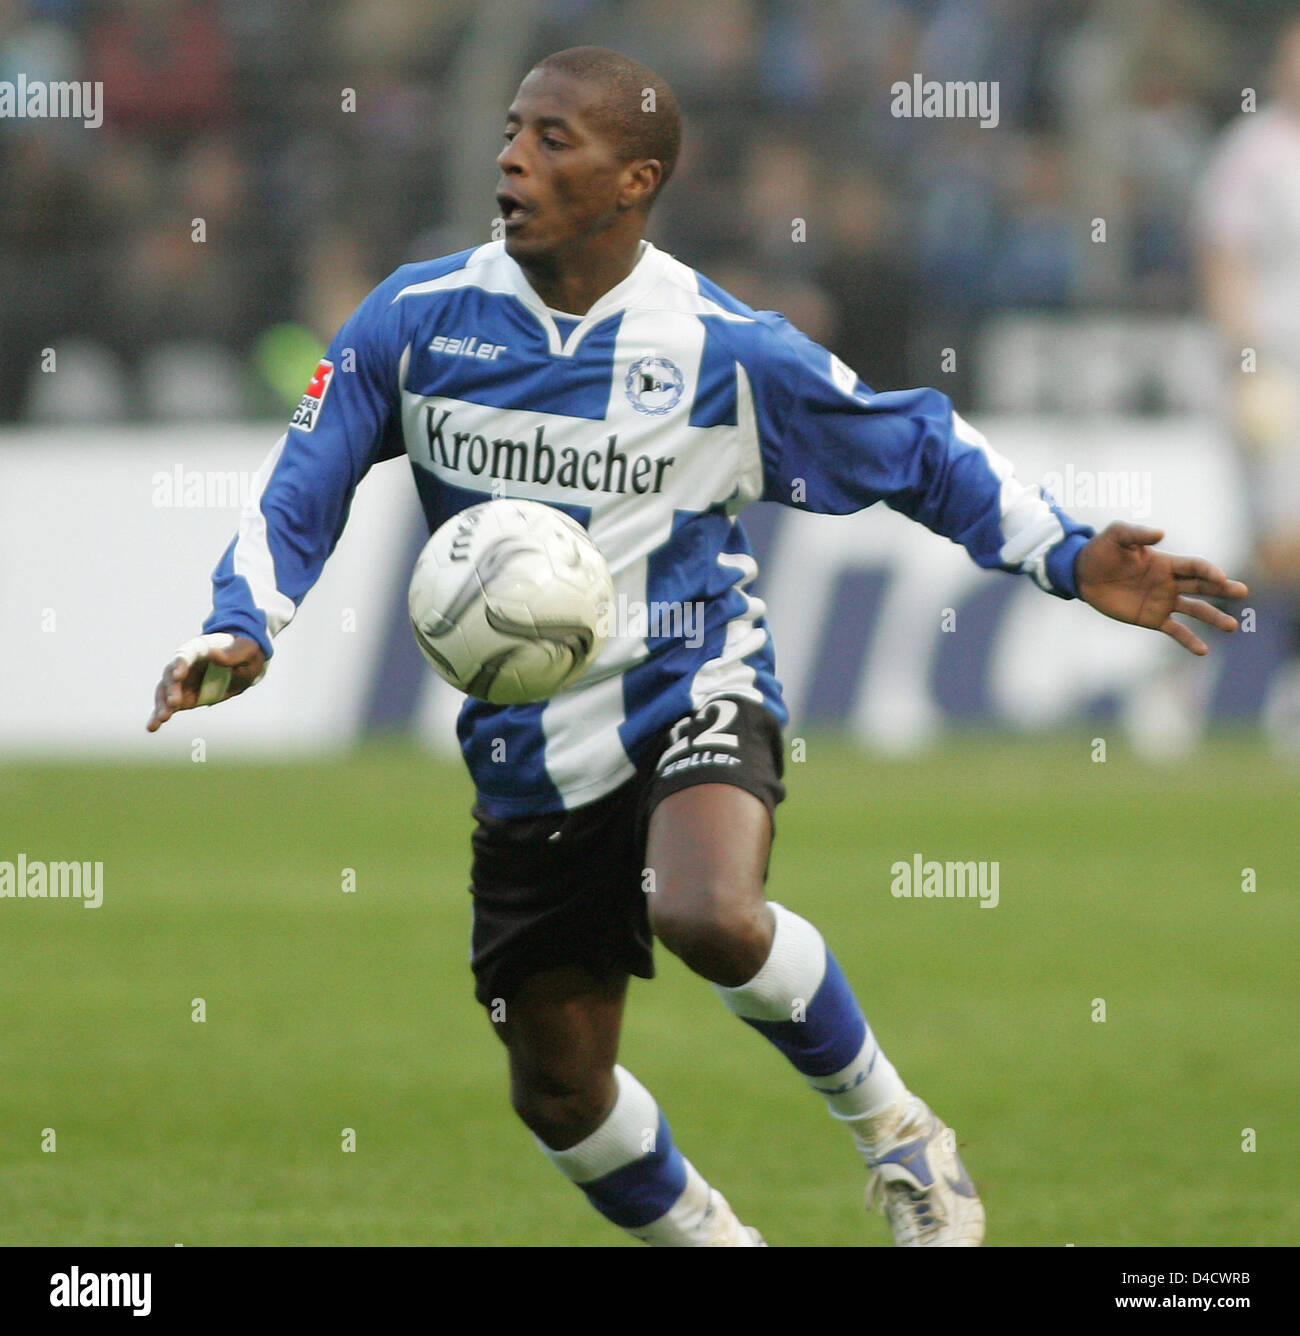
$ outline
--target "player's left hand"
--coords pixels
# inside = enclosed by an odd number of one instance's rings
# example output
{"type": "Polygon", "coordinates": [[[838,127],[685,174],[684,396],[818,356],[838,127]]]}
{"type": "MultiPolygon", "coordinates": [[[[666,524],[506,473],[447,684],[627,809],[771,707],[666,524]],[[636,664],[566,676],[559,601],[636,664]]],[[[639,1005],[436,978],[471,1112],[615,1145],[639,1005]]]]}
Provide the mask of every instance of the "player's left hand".
{"type": "Polygon", "coordinates": [[[1236,598],[1247,596],[1247,585],[1229,578],[1207,560],[1162,553],[1151,546],[1162,540],[1164,531],[1117,520],[1079,549],[1074,567],[1079,597],[1112,619],[1162,631],[1195,655],[1208,654],[1207,645],[1185,625],[1175,620],[1173,613],[1188,615],[1222,631],[1235,631],[1239,623],[1228,614],[1190,594],[1236,598]]]}

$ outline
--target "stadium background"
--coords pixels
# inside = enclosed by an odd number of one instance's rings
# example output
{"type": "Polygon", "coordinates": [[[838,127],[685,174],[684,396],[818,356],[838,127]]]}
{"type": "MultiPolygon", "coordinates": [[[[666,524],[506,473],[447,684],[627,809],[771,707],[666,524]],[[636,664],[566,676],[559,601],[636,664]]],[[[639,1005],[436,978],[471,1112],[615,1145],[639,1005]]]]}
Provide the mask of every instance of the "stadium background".
{"type": "MultiPolygon", "coordinates": [[[[558,47],[596,41],[646,60],[673,83],[687,114],[687,152],[653,219],[651,238],[757,306],[780,309],[879,388],[922,383],[943,388],[1028,479],[1070,478],[1061,502],[1084,518],[1158,521],[1170,540],[1251,578],[1250,499],[1228,421],[1230,361],[1201,309],[1195,254],[1198,191],[1217,141],[1264,73],[1291,5],[1180,0],[707,0],[207,4],[0,3],[0,78],[103,80],[104,126],[0,119],[0,631],[0,857],[103,859],[104,908],[0,900],[0,1043],[9,1080],[0,1097],[0,1241],[607,1243],[608,1235],[542,1166],[506,1108],[500,1059],[470,1001],[464,955],[468,788],[450,754],[456,697],[423,668],[406,630],[401,593],[423,534],[401,462],[363,483],[345,539],[254,694],[143,734],[157,669],[204,616],[208,573],[236,524],[238,494],[279,432],[326,340],[362,295],[397,264],[487,239],[502,109],[530,60],[558,47]],[[912,78],[996,80],[1000,124],[891,117],[891,83],[912,78]],[[343,1126],[358,1127],[358,1154],[339,1153],[343,1126]],[[1080,479],[1113,492],[1092,506],[1080,479]]],[[[1285,1026],[1294,1022],[1294,758],[1300,723],[1276,594],[1263,593],[1253,634],[1212,639],[1209,661],[972,566],[961,551],[886,512],[828,521],[758,505],[746,513],[805,763],[792,766],[772,890],[823,924],[898,1064],[957,1126],[990,1200],[991,1242],[1294,1242],[1297,1209],[1279,1194],[1300,1108],[1285,1026]],[[888,867],[915,852],[1001,862],[999,910],[891,900],[888,867]]],[[[855,1217],[842,1148],[765,1054],[739,1045],[690,978],[665,959],[663,981],[634,995],[628,1062],[659,1093],[690,1153],[782,1243],[883,1241],[855,1217]],[[673,1038],[689,1025],[700,1047],[681,1062],[673,1038]]]]}

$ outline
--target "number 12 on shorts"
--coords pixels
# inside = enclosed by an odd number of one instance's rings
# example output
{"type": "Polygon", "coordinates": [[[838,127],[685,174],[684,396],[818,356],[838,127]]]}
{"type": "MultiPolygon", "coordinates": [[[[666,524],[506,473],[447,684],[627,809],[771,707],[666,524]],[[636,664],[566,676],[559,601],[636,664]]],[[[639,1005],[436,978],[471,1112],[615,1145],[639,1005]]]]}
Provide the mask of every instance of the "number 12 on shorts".
{"type": "Polygon", "coordinates": [[[671,729],[669,741],[656,766],[659,775],[666,775],[689,766],[705,764],[733,765],[740,763],[738,734],[726,731],[739,713],[737,703],[724,697],[708,701],[693,714],[680,719],[671,729]]]}

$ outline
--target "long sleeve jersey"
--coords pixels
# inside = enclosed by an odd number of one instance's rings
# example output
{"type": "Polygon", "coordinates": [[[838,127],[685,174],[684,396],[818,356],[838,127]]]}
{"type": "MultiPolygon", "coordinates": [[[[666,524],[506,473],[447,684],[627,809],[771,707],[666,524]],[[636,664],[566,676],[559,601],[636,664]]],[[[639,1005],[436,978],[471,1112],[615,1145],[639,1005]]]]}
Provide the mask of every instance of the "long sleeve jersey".
{"type": "Polygon", "coordinates": [[[874,393],[843,362],[772,312],[754,311],[684,264],[645,241],[633,270],[579,319],[549,310],[499,241],[439,259],[404,266],[373,290],[339,331],[263,469],[236,536],[214,572],[214,607],[203,629],[247,634],[267,652],[318,577],[346,522],[355,487],[374,464],[405,454],[431,532],[458,511],[498,495],[555,505],[585,526],[606,556],[621,607],[697,609],[697,618],[644,616],[628,635],[612,635],[583,679],[546,702],[503,708],[467,697],[457,725],[461,745],[482,805],[496,817],[535,814],[593,802],[629,779],[658,732],[714,695],[746,696],[787,720],[763,603],[750,588],[758,570],[738,514],[759,498],[826,515],[854,512],[881,501],[965,547],[978,565],[1026,574],[1050,594],[1075,597],[1074,558],[1094,531],[1068,517],[1036,486],[1026,485],[938,390],[926,388],[874,393]]]}

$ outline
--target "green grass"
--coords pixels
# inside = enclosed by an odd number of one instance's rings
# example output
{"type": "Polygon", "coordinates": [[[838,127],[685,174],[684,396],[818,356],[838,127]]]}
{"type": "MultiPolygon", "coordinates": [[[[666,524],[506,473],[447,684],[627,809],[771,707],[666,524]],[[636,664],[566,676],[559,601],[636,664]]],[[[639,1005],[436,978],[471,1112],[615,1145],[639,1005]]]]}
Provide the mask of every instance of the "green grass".
{"type": "MultiPolygon", "coordinates": [[[[376,745],[325,763],[171,768],[21,765],[0,769],[0,858],[103,860],[104,905],[0,899],[0,1244],[362,1244],[609,1245],[623,1242],[543,1160],[507,1105],[502,1051],[472,999],[467,957],[469,786],[459,767],[399,745],[376,745]],[[357,1152],[341,1152],[342,1129],[355,1128],[357,1152]],[[57,1133],[56,1153],[41,1152],[42,1129],[57,1133]],[[205,999],[207,1021],[191,1021],[192,999],[205,999]],[[356,869],[356,892],[342,892],[343,868],[356,869]]],[[[769,893],[818,923],[856,986],[875,1030],[906,1079],[954,1126],[988,1207],[990,1244],[1295,1244],[1300,1215],[1289,1179],[1298,1156],[1295,779],[1245,740],[1221,739],[1179,771],[1149,771],[1121,751],[1094,765],[1085,737],[1039,742],[968,738],[919,761],[882,761],[812,737],[806,762],[789,766],[769,893]],[[912,856],[998,860],[1001,904],[892,898],[889,865],[912,856]],[[1242,893],[1242,868],[1256,868],[1258,891],[1242,893]],[[1258,1150],[1243,1154],[1242,1129],[1255,1128],[1258,1150]],[[1106,1022],[1092,1021],[1093,998],[1105,999],[1106,1022]]],[[[685,1152],[776,1245],[885,1245],[884,1223],[860,1212],[862,1173],[843,1135],[777,1055],[723,1010],[707,987],[661,951],[659,980],[633,985],[622,1059],[657,1095],[685,1152]]]]}

